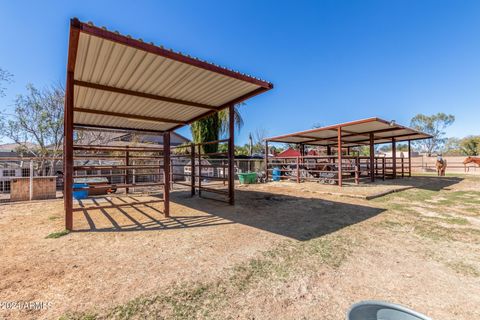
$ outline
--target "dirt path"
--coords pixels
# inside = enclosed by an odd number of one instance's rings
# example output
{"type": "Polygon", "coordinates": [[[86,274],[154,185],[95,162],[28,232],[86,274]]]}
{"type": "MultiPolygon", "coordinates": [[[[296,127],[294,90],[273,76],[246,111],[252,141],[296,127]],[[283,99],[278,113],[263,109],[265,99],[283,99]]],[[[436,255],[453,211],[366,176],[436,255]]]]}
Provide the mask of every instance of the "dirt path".
{"type": "Polygon", "coordinates": [[[444,182],[412,192],[407,191],[371,201],[318,194],[290,187],[261,185],[238,189],[236,208],[206,200],[191,199],[183,193],[174,193],[172,207],[173,219],[164,219],[159,211],[163,205],[139,206],[121,211],[110,209],[76,214],[75,223],[77,230],[91,230],[87,232],[74,232],[57,239],[44,239],[49,234],[63,229],[63,202],[57,201],[0,206],[0,301],[51,301],[51,308],[36,311],[0,310],[0,318],[49,319],[68,314],[91,312],[122,318],[111,309],[120,304],[132,308],[133,318],[183,317],[220,318],[297,319],[342,319],[349,305],[361,299],[388,300],[408,305],[435,318],[471,319],[480,317],[476,307],[480,304],[480,235],[476,224],[459,225],[450,223],[447,216],[428,217],[415,209],[416,203],[432,205],[439,214],[448,214],[448,207],[456,207],[455,218],[464,211],[475,219],[477,205],[474,190],[480,180],[474,178],[452,182],[447,187],[444,182]],[[131,299],[142,297],[159,297],[147,306],[131,299]],[[183,293],[189,298],[178,302],[183,293]],[[198,295],[198,284],[203,288],[198,295]],[[439,186],[449,190],[438,191],[439,186]]]}

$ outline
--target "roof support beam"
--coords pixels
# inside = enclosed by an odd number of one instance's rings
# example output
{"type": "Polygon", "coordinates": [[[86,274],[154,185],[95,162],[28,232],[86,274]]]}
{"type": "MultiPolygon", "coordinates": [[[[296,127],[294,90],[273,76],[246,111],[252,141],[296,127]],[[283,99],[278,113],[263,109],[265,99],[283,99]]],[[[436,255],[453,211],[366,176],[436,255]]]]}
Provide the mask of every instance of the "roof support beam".
{"type": "Polygon", "coordinates": [[[93,89],[111,92],[144,98],[154,100],[172,103],[190,106],[200,108],[212,110],[216,110],[219,108],[214,106],[183,100],[161,96],[153,94],[146,93],[134,91],[126,89],[119,88],[88,82],[78,80],[74,80],[74,85],[93,89]]]}
{"type": "MultiPolygon", "coordinates": [[[[361,133],[354,133],[346,134],[342,135],[342,138],[344,138],[356,136],[369,136],[370,133],[375,133],[373,134],[395,131],[400,130],[404,130],[404,128],[399,127],[395,127],[393,128],[389,128],[377,130],[363,132],[361,133]]],[[[289,136],[301,138],[303,137],[306,138],[312,138],[312,140],[302,141],[302,143],[306,143],[307,144],[312,142],[324,140],[325,141],[337,141],[337,139],[334,135],[330,138],[317,138],[313,136],[308,136],[300,134],[296,134],[292,135],[287,135],[283,137],[291,137],[289,136]]],[[[355,141],[343,141],[346,143],[350,143],[365,142],[369,141],[369,138],[367,139],[355,141]]],[[[337,129],[328,129],[329,131],[333,131],[333,130],[337,131],[339,129],[335,128],[337,129]]],[[[269,141],[277,142],[281,142],[283,141],[278,141],[270,140],[269,141]]],[[[414,135],[414,133],[411,133],[407,135],[414,135]]],[[[342,127],[342,132],[346,132],[345,131],[342,127]]],[[[379,140],[382,137],[378,137],[379,140]]],[[[368,143],[365,144],[368,145],[368,143]]]]}
{"type": "Polygon", "coordinates": [[[154,117],[138,115],[113,112],[108,111],[98,110],[83,108],[74,108],[74,111],[84,113],[101,115],[117,117],[129,119],[140,120],[151,122],[158,122],[169,123],[180,124],[184,125],[187,123],[179,121],[170,119],[154,117]]]}
{"type": "MultiPolygon", "coordinates": [[[[414,136],[417,134],[413,133],[410,133],[406,134],[398,135],[394,136],[394,138],[400,138],[408,136],[414,136]]],[[[376,137],[376,140],[384,140],[391,139],[392,137],[376,137]]],[[[359,143],[369,141],[367,138],[366,140],[351,141],[353,142],[351,143],[359,143]]],[[[383,143],[381,142],[376,142],[379,143],[383,143]]],[[[389,143],[387,142],[382,142],[385,143],[389,143]]]]}
{"type": "MultiPolygon", "coordinates": [[[[264,92],[269,90],[269,89],[261,87],[260,87],[235,99],[221,106],[216,109],[200,115],[190,120],[187,124],[190,124],[201,119],[209,116],[230,106],[231,105],[235,105],[264,92]]],[[[181,127],[181,125],[169,129],[169,131],[173,131],[181,127]]]]}
{"type": "MultiPolygon", "coordinates": [[[[346,137],[363,136],[369,137],[369,133],[378,133],[394,131],[399,130],[404,130],[404,127],[395,127],[376,130],[362,132],[358,133],[351,131],[346,131],[341,125],[342,132],[346,132],[349,134],[345,134],[341,137],[348,138],[346,137]]],[[[285,142],[283,141],[276,141],[272,139],[286,138],[291,137],[297,137],[299,138],[304,137],[309,138],[309,137],[314,139],[307,141],[303,141],[303,143],[308,143],[313,141],[333,139],[336,141],[337,139],[335,134],[330,138],[316,138],[313,136],[307,136],[300,132],[299,133],[289,134],[282,136],[270,138],[269,141],[280,142],[285,142]]],[[[314,129],[307,131],[310,133],[314,132],[327,131],[337,131],[337,127],[328,127],[324,128],[314,129]]],[[[368,139],[364,140],[368,142],[368,139]]]]}
{"type": "Polygon", "coordinates": [[[157,130],[143,129],[133,128],[123,127],[119,127],[100,125],[90,125],[86,124],[74,123],[74,129],[77,130],[82,130],[82,129],[86,130],[99,131],[125,132],[134,132],[155,134],[159,134],[160,133],[162,134],[166,131],[157,130]]]}

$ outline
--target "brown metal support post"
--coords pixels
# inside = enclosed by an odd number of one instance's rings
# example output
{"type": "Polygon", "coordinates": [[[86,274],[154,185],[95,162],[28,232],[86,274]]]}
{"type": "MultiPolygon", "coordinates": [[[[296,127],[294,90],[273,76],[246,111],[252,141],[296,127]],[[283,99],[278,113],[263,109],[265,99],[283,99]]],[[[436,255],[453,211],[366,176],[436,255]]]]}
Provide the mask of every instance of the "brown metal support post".
{"type": "Polygon", "coordinates": [[[268,141],[265,141],[265,154],[264,158],[265,162],[265,167],[266,181],[268,182],[269,177],[269,173],[268,168],[269,170],[268,163],[268,158],[269,152],[268,141]]]}
{"type": "Polygon", "coordinates": [[[337,132],[337,139],[338,145],[337,149],[338,157],[338,165],[337,163],[338,169],[338,186],[341,187],[342,187],[342,141],[341,137],[342,135],[342,131],[341,127],[338,127],[337,132]]]}
{"type": "Polygon", "coordinates": [[[372,133],[370,133],[369,153],[370,159],[370,166],[369,164],[371,182],[374,182],[375,180],[375,176],[374,165],[375,160],[374,139],[374,134],[372,133]]]}
{"type": "Polygon", "coordinates": [[[163,136],[164,152],[164,157],[163,161],[164,171],[163,169],[164,177],[164,194],[163,198],[164,202],[164,214],[166,218],[170,216],[169,208],[170,208],[169,204],[170,194],[170,165],[171,167],[170,160],[170,132],[166,132],[163,136]]]}
{"type": "Polygon", "coordinates": [[[409,177],[411,177],[411,154],[412,156],[411,151],[411,142],[412,141],[408,140],[408,159],[409,173],[409,177]]]}
{"type": "Polygon", "coordinates": [[[68,71],[67,73],[65,106],[64,117],[64,195],[65,219],[65,227],[68,231],[73,229],[73,176],[73,118],[74,96],[74,75],[73,71],[68,71]]]}
{"type": "Polygon", "coordinates": [[[331,146],[327,146],[327,154],[328,156],[332,155],[331,148],[331,146]]]}
{"type": "MultiPolygon", "coordinates": [[[[129,166],[130,161],[129,160],[129,153],[128,146],[126,146],[125,157],[125,166],[129,166]]],[[[127,167],[125,170],[125,184],[128,184],[129,182],[128,175],[129,177],[129,171],[127,167]]],[[[126,188],[125,191],[127,195],[129,192],[129,188],[126,188]]]]}
{"type": "Polygon", "coordinates": [[[191,195],[192,197],[195,196],[195,145],[193,142],[191,145],[191,195]]]}
{"type": "Polygon", "coordinates": [[[228,152],[228,178],[229,182],[228,186],[229,200],[230,205],[234,205],[235,201],[234,188],[234,178],[235,173],[234,166],[234,159],[235,153],[234,146],[235,148],[234,141],[234,106],[233,104],[229,106],[229,129],[228,152]]]}
{"type": "Polygon", "coordinates": [[[393,173],[393,178],[396,179],[396,165],[397,167],[396,158],[396,142],[395,138],[392,138],[392,157],[393,169],[392,167],[393,173]]]}

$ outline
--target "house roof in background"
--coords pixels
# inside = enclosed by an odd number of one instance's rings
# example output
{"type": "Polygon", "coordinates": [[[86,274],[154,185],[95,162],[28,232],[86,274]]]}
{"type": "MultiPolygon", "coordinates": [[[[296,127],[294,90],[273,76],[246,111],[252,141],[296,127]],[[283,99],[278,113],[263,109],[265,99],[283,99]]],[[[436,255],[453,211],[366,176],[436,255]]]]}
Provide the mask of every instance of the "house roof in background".
{"type": "Polygon", "coordinates": [[[300,157],[301,155],[299,151],[292,148],[289,148],[285,150],[276,155],[276,157],[290,157],[294,158],[296,157],[300,157]]]}
{"type": "MultiPolygon", "coordinates": [[[[3,152],[15,152],[20,146],[19,144],[15,143],[8,143],[4,144],[0,144],[0,151],[3,152]]],[[[33,143],[28,142],[24,143],[30,148],[36,147],[37,145],[33,143]]]]}

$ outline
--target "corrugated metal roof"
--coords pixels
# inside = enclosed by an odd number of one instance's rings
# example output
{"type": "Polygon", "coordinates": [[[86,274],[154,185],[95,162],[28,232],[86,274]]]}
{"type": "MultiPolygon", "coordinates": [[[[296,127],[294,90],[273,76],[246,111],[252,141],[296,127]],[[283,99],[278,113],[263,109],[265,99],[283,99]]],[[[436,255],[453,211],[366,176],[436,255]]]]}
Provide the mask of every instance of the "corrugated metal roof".
{"type": "Polygon", "coordinates": [[[432,138],[428,134],[403,126],[391,121],[387,121],[379,118],[369,118],[360,120],[318,128],[265,139],[266,141],[288,143],[300,143],[313,145],[332,146],[336,146],[338,142],[337,137],[337,131],[340,127],[342,131],[341,141],[343,147],[363,145],[368,145],[370,140],[370,133],[373,134],[375,144],[386,143],[392,142],[393,137],[397,142],[401,141],[425,139],[432,138]]]}
{"type": "Polygon", "coordinates": [[[71,28],[80,34],[73,36],[71,32],[69,55],[69,69],[74,70],[74,126],[88,126],[135,129],[158,131],[169,131],[227,106],[231,103],[236,103],[274,87],[271,83],[188,56],[109,31],[72,19],[71,28]]]}

